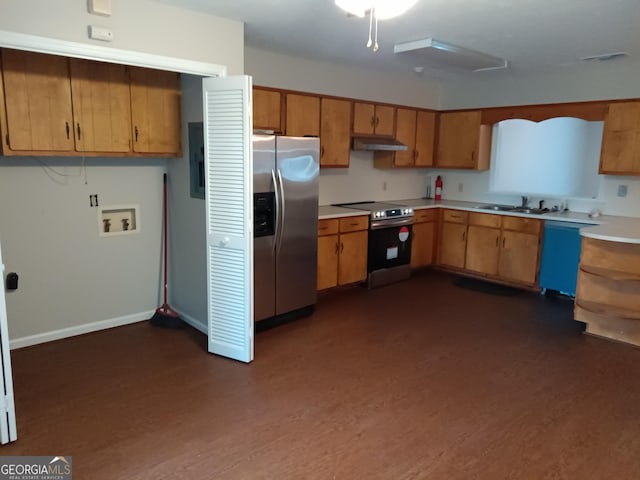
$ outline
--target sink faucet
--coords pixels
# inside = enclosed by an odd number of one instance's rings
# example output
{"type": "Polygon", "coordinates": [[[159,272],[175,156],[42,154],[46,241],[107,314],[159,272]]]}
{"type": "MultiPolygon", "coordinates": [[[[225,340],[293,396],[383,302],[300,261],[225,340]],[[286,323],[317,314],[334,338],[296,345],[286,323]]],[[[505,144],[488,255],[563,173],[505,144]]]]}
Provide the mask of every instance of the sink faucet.
{"type": "Polygon", "coordinates": [[[529,199],[527,196],[523,196],[521,197],[522,201],[521,207],[525,208],[528,207],[529,199]]]}
{"type": "Polygon", "coordinates": [[[539,208],[541,211],[544,207],[545,200],[540,200],[539,203],[539,208]]]}

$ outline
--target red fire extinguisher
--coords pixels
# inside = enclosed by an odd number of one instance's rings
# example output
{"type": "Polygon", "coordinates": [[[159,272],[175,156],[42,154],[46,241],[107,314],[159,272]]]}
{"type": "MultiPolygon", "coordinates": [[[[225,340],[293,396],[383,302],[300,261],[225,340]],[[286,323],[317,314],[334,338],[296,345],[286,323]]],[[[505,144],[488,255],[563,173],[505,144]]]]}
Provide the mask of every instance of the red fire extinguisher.
{"type": "Polygon", "coordinates": [[[440,200],[442,199],[442,195],[443,183],[441,176],[437,176],[437,178],[435,184],[435,200],[440,200]]]}

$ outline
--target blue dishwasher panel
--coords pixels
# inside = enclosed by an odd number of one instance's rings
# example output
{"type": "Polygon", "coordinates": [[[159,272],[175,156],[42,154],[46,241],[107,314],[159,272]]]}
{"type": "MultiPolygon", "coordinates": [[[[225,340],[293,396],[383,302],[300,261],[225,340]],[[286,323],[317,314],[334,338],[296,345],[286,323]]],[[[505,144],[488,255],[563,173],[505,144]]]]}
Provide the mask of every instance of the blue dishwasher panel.
{"type": "Polygon", "coordinates": [[[545,221],[539,282],[542,289],[556,290],[564,294],[575,297],[577,276],[581,249],[581,237],[578,229],[589,225],[565,222],[545,221]]]}

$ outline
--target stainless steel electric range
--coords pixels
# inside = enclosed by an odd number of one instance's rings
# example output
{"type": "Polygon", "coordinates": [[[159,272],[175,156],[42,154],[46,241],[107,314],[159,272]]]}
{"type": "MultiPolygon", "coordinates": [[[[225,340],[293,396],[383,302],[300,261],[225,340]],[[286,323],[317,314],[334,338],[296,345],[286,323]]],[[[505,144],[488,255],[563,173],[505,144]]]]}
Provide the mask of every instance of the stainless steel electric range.
{"type": "Polygon", "coordinates": [[[368,259],[368,273],[367,282],[369,289],[410,278],[411,245],[413,217],[413,209],[406,206],[370,201],[338,204],[333,206],[340,206],[369,212],[368,259]]]}

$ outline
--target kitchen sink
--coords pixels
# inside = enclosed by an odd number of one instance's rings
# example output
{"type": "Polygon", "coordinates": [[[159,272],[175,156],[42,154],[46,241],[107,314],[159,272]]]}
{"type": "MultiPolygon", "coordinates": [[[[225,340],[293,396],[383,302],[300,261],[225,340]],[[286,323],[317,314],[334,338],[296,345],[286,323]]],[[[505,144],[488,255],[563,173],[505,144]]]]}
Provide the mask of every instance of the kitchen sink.
{"type": "Polygon", "coordinates": [[[475,207],[475,208],[484,210],[505,211],[513,211],[519,208],[520,207],[508,205],[493,204],[489,204],[487,205],[480,205],[475,207]]]}
{"type": "Polygon", "coordinates": [[[482,210],[488,210],[510,212],[522,213],[540,215],[549,212],[549,210],[545,208],[542,209],[538,208],[516,206],[495,204],[488,204],[486,205],[481,205],[473,207],[482,210]]]}

